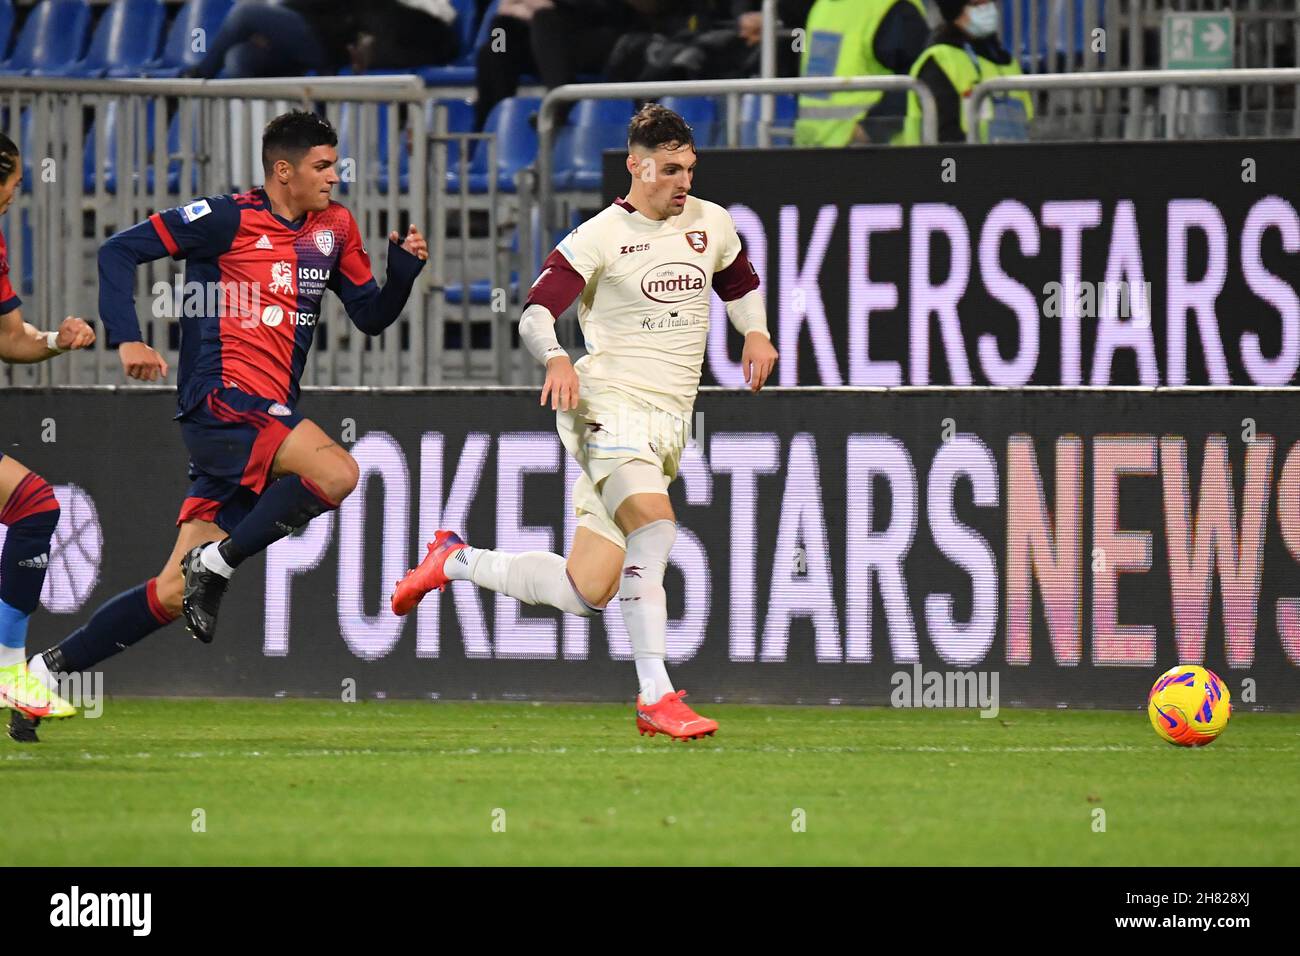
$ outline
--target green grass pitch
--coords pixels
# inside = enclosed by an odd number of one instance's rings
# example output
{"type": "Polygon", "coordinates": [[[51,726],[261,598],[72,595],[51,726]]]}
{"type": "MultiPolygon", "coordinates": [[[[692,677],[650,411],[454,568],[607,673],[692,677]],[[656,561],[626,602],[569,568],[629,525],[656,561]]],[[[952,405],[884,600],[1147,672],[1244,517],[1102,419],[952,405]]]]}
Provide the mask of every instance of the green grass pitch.
{"type": "Polygon", "coordinates": [[[0,776],[8,806],[22,809],[23,861],[30,865],[824,864],[1169,865],[1168,848],[1193,840],[1197,865],[1300,865],[1300,715],[1236,714],[1221,740],[1199,751],[1172,747],[1157,739],[1143,712],[1005,710],[994,720],[971,711],[699,705],[722,726],[711,740],[676,743],[637,736],[628,706],[563,704],[109,699],[100,718],[43,723],[39,746],[0,740],[0,776]]]}

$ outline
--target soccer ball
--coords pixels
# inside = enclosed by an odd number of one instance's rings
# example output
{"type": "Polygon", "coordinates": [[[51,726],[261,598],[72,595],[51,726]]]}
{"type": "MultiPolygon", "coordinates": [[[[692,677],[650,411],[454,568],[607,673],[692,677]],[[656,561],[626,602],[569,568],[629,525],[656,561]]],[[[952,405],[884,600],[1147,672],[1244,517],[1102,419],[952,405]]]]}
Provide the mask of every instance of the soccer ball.
{"type": "Polygon", "coordinates": [[[1167,742],[1181,746],[1203,746],[1215,740],[1226,726],[1231,713],[1230,694],[1224,682],[1211,671],[1197,665],[1178,665],[1164,672],[1153,685],[1148,701],[1148,716],[1157,733],[1167,742]]]}

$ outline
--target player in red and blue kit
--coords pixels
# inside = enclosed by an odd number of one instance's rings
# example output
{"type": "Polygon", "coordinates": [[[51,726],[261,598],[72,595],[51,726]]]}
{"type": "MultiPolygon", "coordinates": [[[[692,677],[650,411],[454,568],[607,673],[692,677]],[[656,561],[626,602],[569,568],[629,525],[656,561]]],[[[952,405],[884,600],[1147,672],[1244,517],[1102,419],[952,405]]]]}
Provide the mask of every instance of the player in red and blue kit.
{"type": "Polygon", "coordinates": [[[262,149],[266,186],[245,193],[204,198],[159,213],[107,240],[99,254],[101,317],[128,376],[149,382],[167,376],[164,358],[142,341],[132,293],[137,265],[169,255],[186,261],[186,287],[220,291],[217,313],[182,317],[177,415],[189,453],[192,484],[176,522],[180,529],[173,553],[157,576],[101,605],[86,624],[31,664],[33,672],[86,670],[184,614],[189,631],[204,643],[213,640],[221,596],[238,564],[340,503],[355,488],[359,472],[353,457],[296,410],[300,380],[326,288],[339,295],[352,322],[367,335],[378,335],[398,319],[427,256],[427,243],[413,224],[405,237],[390,233],[385,286],[376,284],[352,214],[330,197],[338,182],[336,134],[327,121],[311,113],[293,112],[274,118],[265,129],[262,149]]]}
{"type": "MultiPolygon", "coordinates": [[[[7,528],[0,554],[0,708],[12,708],[8,735],[18,742],[37,742],[35,727],[43,717],[71,717],[76,708],[29,672],[25,651],[29,619],[39,605],[61,509],[53,488],[40,476],[9,455],[0,453],[0,524],[7,528]]],[[[69,315],[56,331],[42,332],[24,320],[19,296],[10,282],[6,242],[0,233],[0,361],[27,364],[44,361],[70,350],[89,347],[96,338],[86,321],[69,315]]],[[[22,166],[16,144],[0,133],[0,215],[10,208],[22,182],[22,166]]]]}

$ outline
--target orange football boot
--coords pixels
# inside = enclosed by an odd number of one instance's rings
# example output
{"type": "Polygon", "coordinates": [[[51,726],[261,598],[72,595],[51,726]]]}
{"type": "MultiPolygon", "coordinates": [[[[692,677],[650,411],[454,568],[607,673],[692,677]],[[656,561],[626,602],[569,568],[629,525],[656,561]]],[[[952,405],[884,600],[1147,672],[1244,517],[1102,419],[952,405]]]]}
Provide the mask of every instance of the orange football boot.
{"type": "Polygon", "coordinates": [[[396,585],[396,589],[392,597],[392,611],[399,616],[404,616],[416,607],[425,595],[432,590],[444,590],[450,579],[445,572],[445,561],[457,551],[468,546],[454,531],[438,530],[433,542],[428,544],[426,556],[417,568],[410,570],[396,585]]]}
{"type": "Polygon", "coordinates": [[[681,701],[688,693],[683,690],[665,694],[656,704],[648,704],[638,695],[636,706],[636,725],[641,735],[663,733],[674,739],[689,740],[713,735],[718,729],[717,721],[700,716],[681,701]]]}

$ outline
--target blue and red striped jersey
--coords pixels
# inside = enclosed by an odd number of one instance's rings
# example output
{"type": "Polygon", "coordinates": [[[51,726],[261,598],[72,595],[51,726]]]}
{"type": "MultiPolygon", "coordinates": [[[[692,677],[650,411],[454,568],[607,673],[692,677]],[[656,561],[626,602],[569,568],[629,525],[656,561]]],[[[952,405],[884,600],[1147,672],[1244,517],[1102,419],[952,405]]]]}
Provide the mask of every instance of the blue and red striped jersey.
{"type": "Polygon", "coordinates": [[[275,214],[265,190],[258,188],[245,193],[201,198],[179,207],[152,214],[149,219],[111,237],[99,251],[100,310],[111,345],[141,339],[132,293],[135,265],[167,255],[187,262],[180,313],[181,336],[178,387],[179,413],[190,411],[214,387],[233,387],[292,407],[296,402],[306,358],[314,337],[324,291],[330,288],[340,297],[352,322],[366,334],[377,335],[398,318],[424,262],[390,241],[386,281],[382,289],[374,280],[370,261],[351,213],[337,201],[292,223],[275,214]]]}
{"type": "Polygon", "coordinates": [[[2,231],[0,233],[0,314],[5,314],[21,307],[21,300],[12,286],[9,275],[10,270],[6,242],[2,231]]]}

